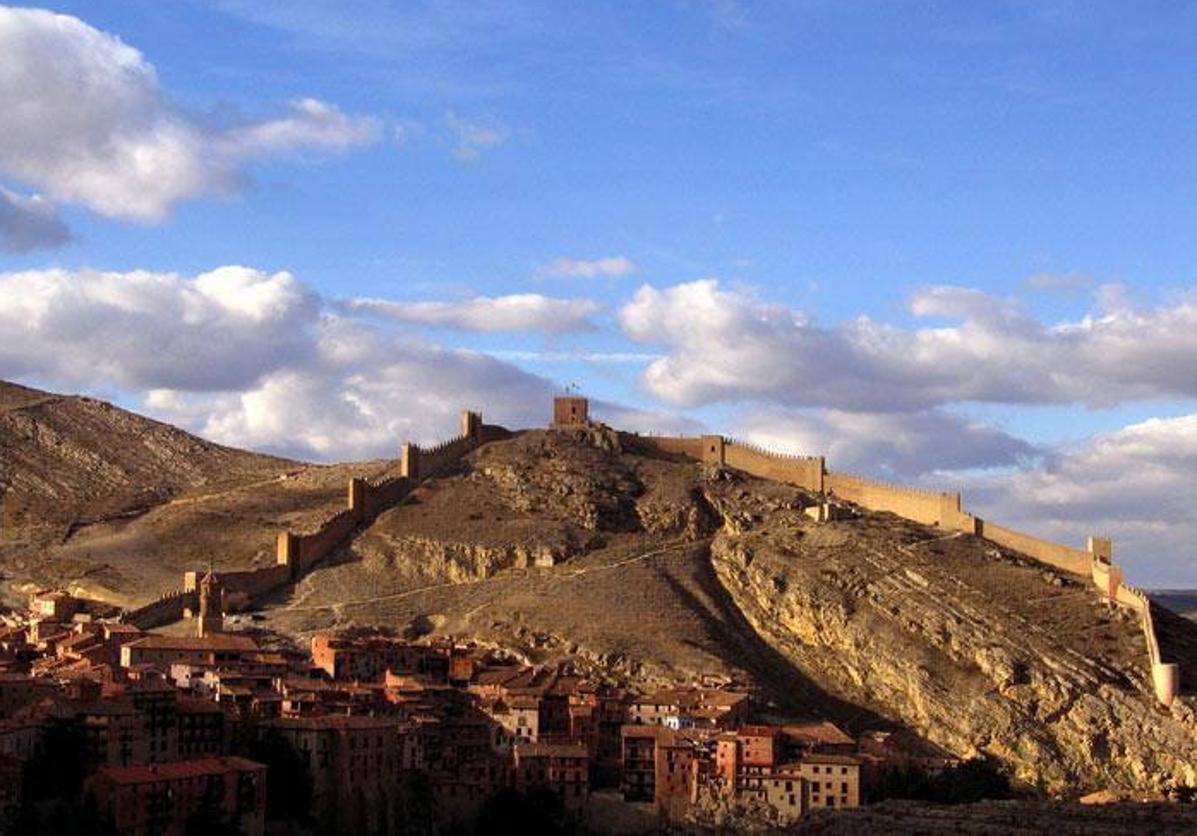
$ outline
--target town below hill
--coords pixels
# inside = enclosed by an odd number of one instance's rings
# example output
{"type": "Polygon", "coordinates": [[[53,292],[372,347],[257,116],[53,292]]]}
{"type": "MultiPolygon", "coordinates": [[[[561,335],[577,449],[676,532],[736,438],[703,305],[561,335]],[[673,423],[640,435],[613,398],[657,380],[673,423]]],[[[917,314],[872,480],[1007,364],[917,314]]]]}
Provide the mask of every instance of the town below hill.
{"type": "Polygon", "coordinates": [[[10,777],[0,813],[21,832],[78,814],[128,833],[231,824],[252,833],[280,823],[332,832],[403,832],[542,818],[545,828],[635,832],[667,826],[709,828],[891,826],[914,805],[952,804],[956,813],[911,815],[920,828],[988,826],[1021,805],[1049,804],[1061,822],[1090,822],[1093,802],[1107,805],[1112,823],[1157,815],[1157,830],[1183,821],[1197,778],[1197,626],[1124,583],[1109,540],[1054,545],[968,514],[959,495],[904,488],[838,472],[820,457],[779,456],[723,437],[662,438],[623,433],[591,420],[585,398],[558,398],[546,428],[508,432],[467,411],[442,445],[396,444],[396,459],[318,467],[229,449],[92,400],[0,386],[0,487],[4,487],[0,558],[7,624],[0,646],[0,748],[10,777]]]}

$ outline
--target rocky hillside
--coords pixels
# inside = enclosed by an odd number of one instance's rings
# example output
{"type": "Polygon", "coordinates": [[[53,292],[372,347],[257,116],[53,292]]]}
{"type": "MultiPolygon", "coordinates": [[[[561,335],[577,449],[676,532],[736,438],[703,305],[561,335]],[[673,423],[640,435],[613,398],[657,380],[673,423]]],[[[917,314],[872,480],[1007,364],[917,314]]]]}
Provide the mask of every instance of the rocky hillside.
{"type": "Polygon", "coordinates": [[[0,488],[3,492],[5,529],[14,529],[80,525],[141,510],[167,500],[190,488],[274,475],[292,463],[216,445],[174,428],[90,398],[58,396],[0,381],[0,488]]]}
{"type": "Polygon", "coordinates": [[[18,601],[26,585],[71,585],[118,604],[140,603],[178,585],[182,572],[214,561],[225,568],[239,568],[271,558],[276,525],[328,514],[342,505],[347,475],[379,471],[379,463],[327,468],[310,466],[214,444],[178,429],[91,398],[62,396],[0,382],[0,569],[4,574],[0,597],[18,601]]]}
{"type": "MultiPolygon", "coordinates": [[[[1185,695],[1168,711],[1156,705],[1149,686],[1143,638],[1135,621],[1100,601],[1095,590],[992,543],[869,512],[818,524],[803,511],[815,499],[798,489],[650,451],[632,438],[598,427],[574,432],[527,431],[483,446],[360,530],[343,550],[264,605],[264,628],[300,639],[319,629],[365,628],[471,637],[533,662],[566,661],[596,677],[645,687],[703,676],[739,683],[776,714],[834,720],[851,730],[903,727],[960,756],[988,753],[1002,760],[1022,784],[1069,797],[1100,789],[1151,791],[1165,782],[1197,785],[1197,742],[1192,675],[1197,669],[1197,625],[1160,610],[1160,639],[1186,672],[1185,695]]],[[[296,528],[342,507],[347,475],[383,475],[392,462],[314,468],[229,450],[96,402],[7,387],[0,402],[0,480],[10,497],[23,494],[17,525],[0,537],[0,562],[11,583],[71,583],[119,603],[139,601],[176,586],[181,572],[214,560],[219,568],[242,568],[273,560],[273,537],[282,525],[296,528]],[[40,510],[38,502],[72,509],[66,522],[40,510]],[[39,541],[27,532],[53,530],[39,541]]]]}
{"type": "MultiPolygon", "coordinates": [[[[1022,783],[1059,795],[1104,788],[1148,790],[1165,780],[1197,785],[1197,726],[1188,698],[1166,712],[1152,698],[1142,635],[1134,618],[1102,603],[1092,588],[991,543],[872,513],[816,524],[801,510],[814,500],[801,490],[634,449],[634,439],[599,430],[583,433],[531,431],[473,452],[457,472],[426,483],[408,502],[381,515],[338,559],[314,572],[267,614],[278,630],[303,635],[315,629],[397,625],[414,634],[434,630],[496,643],[538,662],[569,658],[597,673],[646,682],[716,675],[747,683],[783,712],[833,717],[854,729],[887,724],[904,726],[962,757],[986,752],[1003,760],[1022,783]]],[[[1187,650],[1186,669],[1197,665],[1197,653],[1187,650]]]]}

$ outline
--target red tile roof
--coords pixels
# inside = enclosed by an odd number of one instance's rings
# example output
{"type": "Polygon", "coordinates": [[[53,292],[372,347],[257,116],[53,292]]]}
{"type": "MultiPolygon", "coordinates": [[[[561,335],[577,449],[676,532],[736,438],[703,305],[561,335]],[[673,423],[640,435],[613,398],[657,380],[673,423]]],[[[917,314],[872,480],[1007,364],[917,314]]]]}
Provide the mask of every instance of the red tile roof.
{"type": "Polygon", "coordinates": [[[250,637],[230,634],[216,634],[204,637],[186,636],[174,636],[153,634],[134,640],[124,646],[143,649],[196,651],[201,650],[227,650],[247,652],[258,651],[258,644],[250,637]]]}

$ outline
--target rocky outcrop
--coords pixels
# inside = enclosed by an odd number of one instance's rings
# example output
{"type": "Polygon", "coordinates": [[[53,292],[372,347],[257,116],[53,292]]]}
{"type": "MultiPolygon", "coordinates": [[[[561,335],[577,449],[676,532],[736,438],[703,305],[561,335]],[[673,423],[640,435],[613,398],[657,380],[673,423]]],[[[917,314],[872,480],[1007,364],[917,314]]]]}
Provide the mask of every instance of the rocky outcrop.
{"type": "MultiPolygon", "coordinates": [[[[945,538],[933,529],[901,524],[889,543],[872,541],[864,520],[814,527],[783,513],[753,517],[724,503],[725,528],[712,542],[711,557],[716,573],[738,608],[761,635],[797,667],[837,695],[898,720],[958,755],[992,754],[1008,765],[1021,783],[1060,794],[1103,788],[1156,790],[1166,783],[1197,785],[1197,728],[1191,709],[1179,703],[1170,712],[1155,704],[1146,667],[1133,654],[1105,656],[1026,616],[1025,602],[969,582],[942,558],[945,538]]],[[[1068,607],[1086,609],[1096,628],[1119,642],[1135,642],[1134,618],[1104,608],[1090,589],[1055,576],[1046,582],[1040,569],[997,551],[990,574],[1004,573],[1068,607]]],[[[976,553],[985,547],[973,542],[947,544],[976,553]]]]}
{"type": "Polygon", "coordinates": [[[417,569],[429,579],[453,583],[484,579],[504,569],[549,568],[568,557],[569,550],[560,544],[509,544],[501,546],[488,546],[476,543],[454,542],[419,536],[406,536],[393,541],[386,553],[371,556],[372,569],[385,571],[401,562],[417,569]]]}
{"type": "Polygon", "coordinates": [[[590,530],[622,531],[639,527],[634,499],[645,490],[635,473],[618,456],[618,435],[595,429],[526,434],[506,444],[481,450],[472,465],[500,494],[512,510],[520,513],[535,512],[566,520],[590,530]]]}

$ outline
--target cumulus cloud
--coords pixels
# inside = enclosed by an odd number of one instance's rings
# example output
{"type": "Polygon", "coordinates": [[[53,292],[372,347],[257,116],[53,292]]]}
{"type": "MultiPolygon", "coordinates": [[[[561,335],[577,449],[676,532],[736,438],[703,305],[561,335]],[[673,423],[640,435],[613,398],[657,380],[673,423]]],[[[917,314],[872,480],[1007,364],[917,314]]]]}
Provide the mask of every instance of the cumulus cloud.
{"type": "Polygon", "coordinates": [[[318,298],[287,272],[270,274],[243,267],[227,266],[190,279],[169,273],[44,270],[0,275],[0,374],[10,377],[32,376],[86,387],[97,378],[126,389],[171,388],[217,390],[249,385],[262,373],[282,365],[302,363],[311,346],[310,331],[318,319],[318,298]]]}
{"type": "Polygon", "coordinates": [[[514,294],[497,297],[480,296],[461,302],[416,301],[410,302],[366,298],[349,300],[343,304],[348,311],[373,313],[397,321],[413,324],[479,332],[516,331],[535,331],[549,333],[560,333],[594,330],[590,317],[600,308],[594,301],[580,299],[559,299],[536,294],[514,294]]]}
{"type": "Polygon", "coordinates": [[[36,9],[0,7],[0,100],[4,108],[4,123],[0,135],[0,172],[44,192],[53,201],[79,204],[108,217],[146,221],[160,221],[180,200],[228,193],[242,182],[241,165],[249,159],[282,151],[305,150],[339,151],[374,140],[378,128],[371,120],[351,119],[329,105],[309,98],[293,103],[290,116],[220,131],[206,126],[173,106],[160,86],[154,68],[140,52],[114,36],[95,29],[77,18],[36,9]]]}
{"type": "Polygon", "coordinates": [[[1034,446],[1007,433],[952,412],[937,409],[908,413],[862,413],[833,410],[788,410],[769,408],[743,414],[735,421],[735,431],[753,443],[781,452],[826,456],[830,468],[851,472],[864,472],[894,479],[916,479],[935,472],[1018,466],[1029,462],[1039,453],[1034,446]]]}
{"type": "Polygon", "coordinates": [[[543,423],[552,383],[482,353],[444,348],[404,334],[381,334],[357,320],[336,315],[318,295],[290,274],[227,265],[194,277],[144,271],[126,273],[52,270],[0,274],[0,376],[69,389],[116,389],[142,397],[147,412],[224,443],[320,460],[391,456],[403,440],[435,441],[452,435],[460,408],[482,409],[489,419],[518,426],[543,423]]]}
{"type": "Polygon", "coordinates": [[[995,476],[960,476],[951,484],[964,492],[966,506],[982,516],[1062,542],[1079,544],[1091,533],[1114,537],[1116,561],[1129,567],[1131,581],[1148,587],[1192,586],[1197,575],[1197,557],[1191,545],[1197,541],[1197,521],[1192,512],[1192,497],[1197,491],[1197,414],[1174,418],[1149,420],[1060,449],[1047,458],[1042,468],[995,476]]]}
{"type": "Polygon", "coordinates": [[[301,368],[286,368],[267,374],[245,390],[206,396],[183,392],[156,392],[146,404],[159,418],[183,423],[208,438],[228,444],[309,459],[338,460],[396,456],[400,444],[408,440],[429,444],[453,436],[457,430],[456,418],[463,407],[481,410],[488,421],[515,426],[542,425],[553,388],[550,382],[483,354],[443,348],[420,341],[380,336],[360,329],[355,322],[328,317],[318,330],[315,361],[301,368]]]}
{"type": "Polygon", "coordinates": [[[39,196],[25,197],[0,187],[0,252],[21,253],[36,249],[59,246],[69,241],[71,237],[69,230],[59,217],[56,209],[50,202],[39,196]]]}
{"type": "Polygon", "coordinates": [[[860,412],[920,411],[955,402],[980,401],[1018,404],[1077,403],[1098,407],[1155,396],[1197,396],[1197,379],[1190,371],[1197,359],[1197,302],[1189,298],[1169,307],[1138,310],[1112,287],[1098,289],[1099,311],[1076,322],[1046,325],[1026,315],[1015,303],[965,288],[931,287],[915,295],[910,307],[915,316],[953,319],[958,323],[907,330],[861,317],[832,328],[818,326],[800,312],[762,302],[748,293],[723,289],[716,280],[708,279],[660,289],[644,285],[619,312],[623,332],[640,343],[663,347],[666,356],[647,367],[643,382],[652,393],[674,404],[689,405],[757,398],[788,406],[820,406],[860,412]]]}
{"type": "Polygon", "coordinates": [[[623,256],[613,256],[587,260],[561,258],[539,269],[539,275],[554,277],[587,279],[605,277],[623,277],[636,272],[636,265],[629,259],[623,256]]]}

